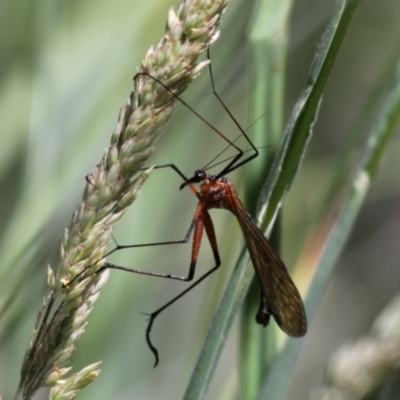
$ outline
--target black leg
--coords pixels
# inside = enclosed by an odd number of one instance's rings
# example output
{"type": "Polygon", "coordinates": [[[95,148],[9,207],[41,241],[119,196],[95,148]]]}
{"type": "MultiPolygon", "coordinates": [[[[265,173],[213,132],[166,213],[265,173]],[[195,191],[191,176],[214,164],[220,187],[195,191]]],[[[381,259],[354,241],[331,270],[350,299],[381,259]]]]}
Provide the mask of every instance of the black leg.
{"type": "MultiPolygon", "coordinates": [[[[183,239],[180,240],[150,243],[137,244],[131,245],[116,245],[116,247],[107,253],[100,259],[85,268],[71,279],[68,283],[64,284],[64,287],[67,287],[84,275],[86,271],[99,262],[117,251],[124,249],[143,247],[178,244],[184,244],[188,242],[195,225],[195,221],[193,219],[183,239]]],[[[187,277],[173,276],[175,275],[152,273],[123,267],[107,263],[96,272],[96,273],[104,270],[108,268],[117,269],[140,274],[152,276],[156,276],[186,281],[193,279],[193,274],[191,277],[191,270],[187,277]]],[[[169,163],[171,164],[159,165],[153,167],[156,169],[170,168],[174,171],[186,182],[188,179],[180,169],[175,164],[169,163]]],[[[85,179],[88,183],[93,185],[88,174],[85,179]]],[[[144,168],[141,170],[146,170],[149,168],[144,168]]]]}
{"type": "Polygon", "coordinates": [[[195,218],[197,221],[193,240],[191,264],[190,269],[194,268],[197,260],[204,227],[213,252],[215,262],[215,266],[205,273],[187,288],[168,302],[158,309],[150,314],[149,315],[149,322],[146,331],[146,340],[149,347],[155,357],[155,362],[154,367],[156,367],[159,361],[158,351],[152,343],[150,335],[155,318],[162,312],[193,289],[220,267],[221,263],[216,240],[215,231],[209,213],[200,203],[195,212],[195,218]]]}
{"type": "Polygon", "coordinates": [[[152,343],[150,335],[151,331],[154,321],[158,315],[185,295],[189,292],[219,268],[221,264],[219,255],[218,251],[214,251],[214,257],[216,264],[213,268],[208,271],[199,278],[186,289],[176,296],[171,300],[160,308],[149,314],[145,314],[149,316],[149,320],[148,325],[146,331],[146,340],[149,347],[155,357],[155,361],[154,368],[159,364],[159,358],[158,351],[152,343]]]}

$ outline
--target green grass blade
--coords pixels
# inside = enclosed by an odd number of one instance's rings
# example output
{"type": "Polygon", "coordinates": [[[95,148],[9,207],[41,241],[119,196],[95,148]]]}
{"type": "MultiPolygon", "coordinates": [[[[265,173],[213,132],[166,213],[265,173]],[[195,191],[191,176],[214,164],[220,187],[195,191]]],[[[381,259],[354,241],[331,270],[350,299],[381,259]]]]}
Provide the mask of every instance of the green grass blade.
{"type": "MultiPolygon", "coordinates": [[[[323,295],[326,284],[333,270],[335,264],[346,242],[372,180],[376,175],[378,168],[387,149],[388,143],[396,132],[394,128],[398,124],[400,113],[400,60],[392,69],[392,75],[384,97],[384,101],[377,113],[377,117],[373,126],[366,138],[367,145],[363,154],[350,177],[348,171],[340,170],[340,177],[335,179],[333,186],[329,189],[329,193],[336,193],[321,213],[324,217],[319,222],[303,251],[304,255],[315,240],[319,240],[322,251],[318,256],[317,271],[307,295],[306,304],[307,313],[312,318],[323,295]]],[[[277,393],[276,399],[283,399],[283,393],[288,384],[288,379],[279,383],[279,379],[288,366],[295,360],[302,344],[292,341],[288,343],[267,379],[262,394],[271,393],[277,393]]],[[[353,150],[358,146],[353,139],[351,143],[353,150]]],[[[346,149],[346,154],[352,154],[351,149],[346,149]]],[[[370,100],[366,105],[371,108],[370,100]]],[[[378,101],[374,98],[375,106],[378,101]]],[[[374,90],[373,95],[379,91],[374,90]]]]}
{"type": "MultiPolygon", "coordinates": [[[[270,146],[268,150],[260,150],[263,154],[246,166],[246,193],[245,202],[247,210],[254,216],[256,209],[256,203],[259,191],[266,179],[275,151],[279,144],[283,129],[284,101],[287,52],[289,37],[289,16],[291,12],[292,1],[276,1],[258,2],[253,12],[253,19],[249,36],[250,52],[251,79],[249,109],[249,123],[256,121],[251,132],[252,141],[257,147],[270,146]]],[[[276,350],[276,337],[275,330],[268,329],[267,333],[254,323],[254,317],[258,309],[260,299],[258,282],[253,278],[253,283],[245,300],[242,311],[240,357],[239,368],[241,377],[239,391],[239,398],[248,399],[254,399],[260,388],[267,364],[273,357],[276,350]]],[[[279,234],[276,228],[279,223],[278,220],[270,239],[271,244],[275,249],[279,249],[279,234]]]]}
{"type": "MultiPolygon", "coordinates": [[[[306,87],[296,104],[275,159],[271,172],[261,195],[262,203],[259,215],[264,230],[270,226],[285,193],[290,186],[297,171],[307,146],[308,141],[312,133],[312,127],[318,110],[318,106],[328,77],[354,10],[359,1],[354,1],[349,4],[345,1],[339,1],[337,5],[332,18],[325,33],[308,78],[306,87]]],[[[242,303],[253,274],[252,268],[246,268],[248,261],[248,256],[243,252],[228,284],[211,327],[201,355],[184,397],[191,400],[203,398],[207,388],[229,329],[231,325],[238,308],[242,303]]]]}
{"type": "Polygon", "coordinates": [[[355,8],[359,0],[349,2],[343,0],[337,2],[332,18],[323,36],[311,68],[306,85],[295,106],[286,129],[281,147],[273,164],[272,169],[263,191],[263,201],[259,216],[263,229],[269,225],[275,214],[286,191],[290,188],[299,167],[305,147],[311,136],[313,124],[315,120],[321,98],[328,78],[355,8]]]}

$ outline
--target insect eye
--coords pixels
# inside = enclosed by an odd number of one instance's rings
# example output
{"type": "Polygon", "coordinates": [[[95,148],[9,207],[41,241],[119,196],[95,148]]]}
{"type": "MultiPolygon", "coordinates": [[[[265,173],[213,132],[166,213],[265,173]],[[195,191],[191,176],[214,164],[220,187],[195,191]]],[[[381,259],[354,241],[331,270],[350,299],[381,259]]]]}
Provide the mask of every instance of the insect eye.
{"type": "Polygon", "coordinates": [[[196,170],[194,175],[197,179],[201,180],[205,179],[206,175],[206,173],[202,170],[196,170]]]}
{"type": "Polygon", "coordinates": [[[227,183],[229,182],[227,178],[225,177],[220,177],[218,180],[220,181],[218,182],[227,183]]]}

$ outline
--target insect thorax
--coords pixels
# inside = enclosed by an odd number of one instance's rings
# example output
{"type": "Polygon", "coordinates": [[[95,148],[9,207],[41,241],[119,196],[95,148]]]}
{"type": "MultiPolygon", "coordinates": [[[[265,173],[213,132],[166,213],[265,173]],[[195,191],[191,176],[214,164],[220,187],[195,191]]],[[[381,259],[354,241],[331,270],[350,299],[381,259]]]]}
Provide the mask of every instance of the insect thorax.
{"type": "Polygon", "coordinates": [[[221,208],[231,210],[231,196],[232,186],[230,182],[227,178],[223,177],[217,178],[213,176],[208,176],[200,183],[200,191],[201,199],[205,204],[208,209],[215,208],[221,208]]]}

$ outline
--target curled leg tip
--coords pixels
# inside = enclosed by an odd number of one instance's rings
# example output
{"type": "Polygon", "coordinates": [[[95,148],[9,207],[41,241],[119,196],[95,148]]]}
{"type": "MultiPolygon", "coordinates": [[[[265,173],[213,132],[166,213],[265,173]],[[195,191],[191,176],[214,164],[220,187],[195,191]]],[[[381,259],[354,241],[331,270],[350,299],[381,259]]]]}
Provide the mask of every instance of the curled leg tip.
{"type": "Polygon", "coordinates": [[[147,343],[149,347],[155,358],[155,362],[153,366],[153,368],[156,368],[159,363],[159,357],[157,349],[155,348],[151,342],[149,336],[147,339],[147,343]]]}
{"type": "Polygon", "coordinates": [[[155,353],[153,350],[153,353],[155,357],[155,362],[153,366],[153,368],[156,368],[158,366],[159,362],[158,352],[155,349],[155,353]]]}
{"type": "Polygon", "coordinates": [[[150,336],[151,328],[155,318],[156,314],[152,313],[154,314],[150,314],[149,323],[146,332],[146,338],[147,344],[153,354],[155,358],[155,362],[153,368],[156,368],[159,362],[159,357],[157,349],[155,347],[152,343],[150,336]]]}

